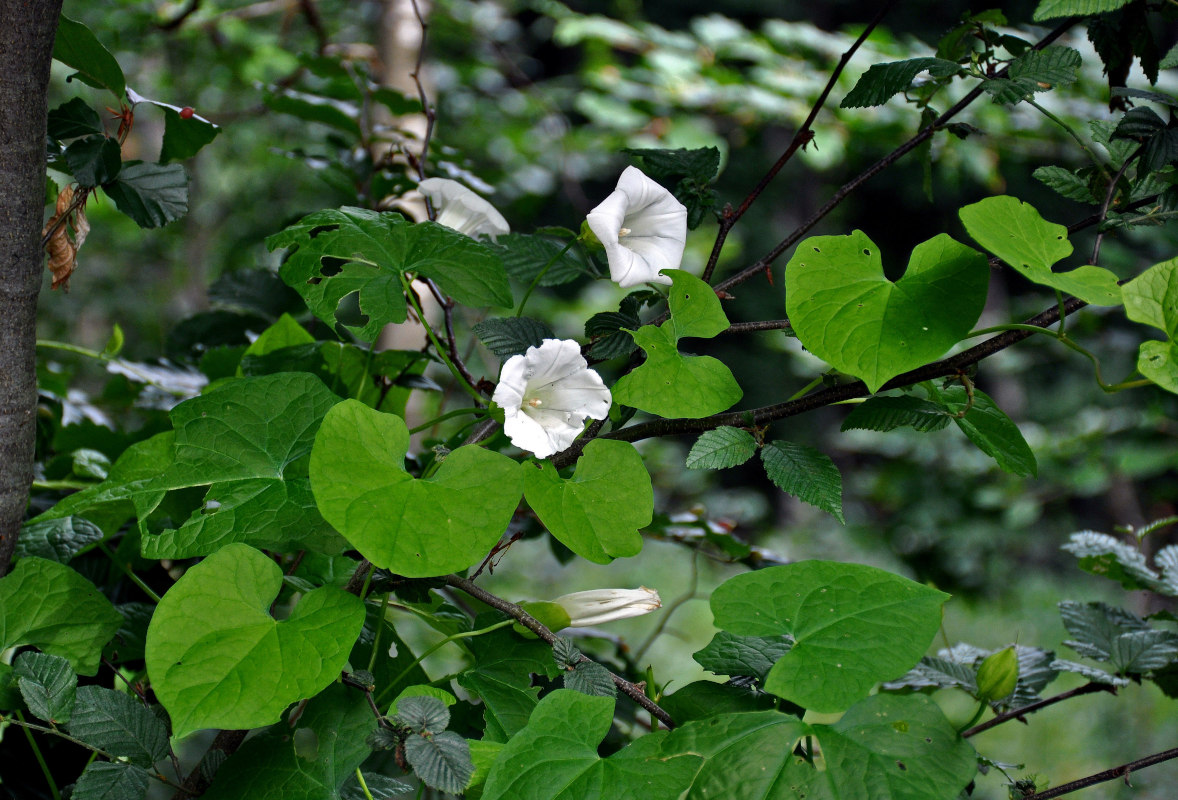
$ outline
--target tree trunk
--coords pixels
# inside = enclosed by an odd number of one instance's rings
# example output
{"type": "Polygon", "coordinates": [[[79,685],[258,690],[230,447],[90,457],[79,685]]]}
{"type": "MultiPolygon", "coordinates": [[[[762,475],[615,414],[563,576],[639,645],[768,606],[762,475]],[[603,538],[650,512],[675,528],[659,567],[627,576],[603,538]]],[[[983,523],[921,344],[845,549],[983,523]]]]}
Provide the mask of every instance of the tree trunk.
{"type": "Polygon", "coordinates": [[[53,44],[62,0],[0,0],[0,577],[7,573],[26,509],[32,477],[37,391],[35,365],[36,311],[43,262],[40,241],[44,213],[47,93],[53,44]]]}

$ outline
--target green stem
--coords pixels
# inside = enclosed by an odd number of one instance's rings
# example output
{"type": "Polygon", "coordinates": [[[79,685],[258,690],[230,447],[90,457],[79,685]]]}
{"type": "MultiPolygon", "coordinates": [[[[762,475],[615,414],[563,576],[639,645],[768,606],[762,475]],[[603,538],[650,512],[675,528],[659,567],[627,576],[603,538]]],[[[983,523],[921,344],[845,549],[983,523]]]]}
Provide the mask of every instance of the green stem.
{"type": "Polygon", "coordinates": [[[485,402],[482,396],[477,389],[467,383],[461,373],[453,363],[426,319],[416,295],[404,273],[399,276],[406,297],[416,313],[437,355],[447,367],[459,385],[481,405],[485,402]]]}
{"type": "Polygon", "coordinates": [[[823,379],[821,375],[813,380],[797,392],[788,398],[785,402],[790,402],[799,399],[817,387],[822,385],[823,379]]]}
{"type": "Polygon", "coordinates": [[[36,344],[37,348],[53,349],[85,356],[93,359],[105,361],[109,359],[102,352],[89,349],[68,343],[51,340],[37,340],[36,344]]]}
{"type": "Polygon", "coordinates": [[[578,240],[574,238],[567,243],[564,248],[551,258],[533,280],[522,298],[518,309],[515,315],[517,318],[521,316],[528,300],[540,281],[555,262],[568,252],[578,240]]]}
{"type": "MultiPolygon", "coordinates": [[[[54,730],[32,725],[24,720],[23,714],[18,708],[15,712],[19,720],[18,724],[23,728],[31,748],[48,784],[51,793],[54,800],[60,800],[61,795],[52,776],[51,772],[32,734],[32,729],[40,729],[53,734],[54,730]]],[[[8,722],[14,722],[10,718],[8,722]]]]}
{"type": "Polygon", "coordinates": [[[1063,129],[1078,145],[1088,156],[1106,179],[1112,179],[1106,165],[1071,127],[1067,123],[1038,103],[1032,97],[1024,98],[1027,103],[1063,129]]]}
{"type": "Polygon", "coordinates": [[[984,701],[979,701],[979,705],[974,714],[968,722],[958,728],[958,732],[959,734],[973,727],[981,718],[988,706],[988,702],[984,701]]]}
{"type": "Polygon", "coordinates": [[[368,572],[364,580],[359,596],[362,600],[367,597],[368,589],[375,570],[375,566],[370,564],[368,572]]]}
{"type": "Polygon", "coordinates": [[[34,480],[32,484],[32,488],[42,490],[76,490],[85,489],[98,484],[94,482],[62,480],[48,481],[38,481],[34,480]]]}
{"type": "Polygon", "coordinates": [[[479,636],[508,626],[514,623],[515,619],[506,619],[487,627],[476,630],[458,633],[448,636],[426,650],[407,666],[392,680],[381,694],[377,697],[376,702],[378,706],[382,705],[387,695],[393,688],[397,687],[406,676],[426,658],[447,644],[459,640],[479,636]]]}
{"type": "Polygon", "coordinates": [[[132,571],[129,565],[122,562],[117,558],[116,554],[109,549],[105,543],[100,542],[98,546],[107,556],[112,562],[117,567],[157,605],[161,600],[161,597],[157,594],[141,579],[132,571]]]}
{"type": "Polygon", "coordinates": [[[385,614],[387,610],[392,592],[386,592],[382,601],[380,613],[377,620],[377,626],[369,662],[367,669],[369,673],[373,672],[377,655],[379,648],[385,623],[385,614]]]}
{"type": "Polygon", "coordinates": [[[461,408],[444,413],[428,421],[409,429],[409,434],[414,434],[428,429],[445,420],[464,415],[471,415],[482,416],[488,413],[487,409],[483,408],[461,408]]]}
{"type": "Polygon", "coordinates": [[[361,771],[359,767],[356,767],[355,772],[357,780],[362,790],[366,800],[374,800],[373,796],[368,788],[361,771]]]}

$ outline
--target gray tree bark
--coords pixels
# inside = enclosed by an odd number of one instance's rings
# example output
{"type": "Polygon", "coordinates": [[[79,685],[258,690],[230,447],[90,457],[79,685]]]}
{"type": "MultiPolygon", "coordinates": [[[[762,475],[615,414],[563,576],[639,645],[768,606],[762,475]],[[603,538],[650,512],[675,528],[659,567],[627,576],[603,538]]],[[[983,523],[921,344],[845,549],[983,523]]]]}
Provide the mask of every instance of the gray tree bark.
{"type": "Polygon", "coordinates": [[[36,312],[43,260],[40,241],[44,213],[47,92],[54,39],[62,0],[0,0],[0,577],[7,573],[27,506],[32,477],[37,391],[35,365],[36,312]]]}

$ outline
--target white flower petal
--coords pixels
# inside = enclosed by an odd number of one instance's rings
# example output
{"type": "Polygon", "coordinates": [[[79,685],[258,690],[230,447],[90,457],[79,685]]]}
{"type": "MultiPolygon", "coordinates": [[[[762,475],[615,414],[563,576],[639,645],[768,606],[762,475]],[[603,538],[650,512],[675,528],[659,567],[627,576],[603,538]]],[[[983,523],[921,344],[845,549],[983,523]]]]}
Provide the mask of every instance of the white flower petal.
{"type": "Polygon", "coordinates": [[[492,400],[505,411],[504,429],[513,444],[543,459],[567,448],[583,430],[586,418],[605,419],[612,401],[610,393],[597,373],[587,367],[577,342],[570,340],[545,339],[539,347],[529,347],[525,354],[512,356],[503,366],[492,400]]]}
{"type": "Polygon", "coordinates": [[[509,225],[500,213],[486,200],[460,183],[445,178],[432,178],[419,181],[418,188],[431,202],[437,211],[437,223],[474,238],[486,233],[493,241],[497,236],[510,233],[509,225]]]}
{"type": "Polygon", "coordinates": [[[606,589],[577,592],[564,595],[551,601],[563,607],[569,615],[572,626],[590,626],[621,619],[644,615],[661,607],[661,601],[657,591],[643,586],[633,590],[621,589],[606,589]]]}
{"type": "Polygon", "coordinates": [[[664,269],[677,269],[681,265],[686,239],[687,209],[669,192],[632,165],[622,173],[615,191],[587,215],[587,224],[604,247],[612,279],[624,288],[649,282],[671,285],[671,279],[659,273],[664,269]]]}

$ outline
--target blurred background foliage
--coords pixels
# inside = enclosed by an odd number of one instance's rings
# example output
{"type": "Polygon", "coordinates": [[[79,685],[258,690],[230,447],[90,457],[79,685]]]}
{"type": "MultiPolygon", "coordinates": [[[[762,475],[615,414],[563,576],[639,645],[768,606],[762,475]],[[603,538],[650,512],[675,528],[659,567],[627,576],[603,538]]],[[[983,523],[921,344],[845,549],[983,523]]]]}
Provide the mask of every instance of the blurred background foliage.
{"type": "MultiPolygon", "coordinates": [[[[412,185],[421,132],[413,70],[419,30],[408,3],[276,0],[241,2],[68,2],[65,12],[88,24],[119,59],[135,92],[199,112],[223,128],[220,137],[191,163],[190,214],[163,230],[142,232],[104,200],[89,208],[92,226],[70,294],[44,292],[41,336],[100,350],[117,322],[126,334],[127,357],[210,371],[215,346],[238,346],[297,303],[270,272],[277,266],[261,240],[305,213],[342,204],[390,208],[412,185]]],[[[1071,531],[1134,525],[1174,513],[1178,489],[1178,398],[1153,387],[1104,396],[1084,358],[1037,337],[983,363],[977,382],[1019,425],[1039,459],[1038,475],[1027,480],[1003,473],[954,429],[933,434],[838,432],[846,410],[836,407],[777,423],[770,434],[822,448],[843,470],[847,526],[775,490],[757,464],[716,473],[693,473],[682,466],[691,439],[646,442],[661,513],[725,531],[782,559],[820,557],[875,563],[954,593],[945,635],[994,648],[1012,641],[1054,648],[1066,637],[1053,606],[1060,599],[1124,601],[1058,549],[1071,531]]],[[[519,232],[554,224],[572,228],[611,190],[629,147],[719,147],[725,166],[715,189],[720,202],[738,203],[786,147],[843,52],[877,9],[877,3],[664,0],[562,3],[551,0],[438,0],[425,6],[430,29],[421,79],[437,113],[426,173],[465,180],[490,198],[519,232]]],[[[956,120],[973,126],[963,138],[944,133],[855,192],[813,232],[838,235],[860,227],[881,247],[890,276],[898,275],[914,245],[944,231],[968,242],[955,213],[959,206],[1006,192],[1033,203],[1052,221],[1068,224],[1089,215],[1090,208],[1064,201],[1030,176],[1039,165],[1081,166],[1085,158],[1065,131],[1024,103],[1012,110],[982,98],[956,120]]],[[[846,182],[920,129],[921,111],[899,98],[874,109],[839,109],[838,102],[870,64],[930,54],[969,5],[900,3],[857,55],[815,124],[816,140],[779,176],[730,236],[717,274],[732,273],[770,250],[846,182]]],[[[997,759],[1031,764],[1058,783],[1154,751],[1178,734],[1170,708],[1139,687],[1129,687],[1130,702],[1086,699],[1038,717],[997,759]]],[[[736,568],[699,556],[698,584],[685,548],[651,541],[643,557],[568,572],[543,539],[524,539],[491,579],[502,595],[640,583],[700,598],[736,568]]],[[[43,389],[124,422],[131,434],[110,434],[109,456],[159,428],[161,404],[124,377],[108,377],[92,362],[44,350],[43,389]]],[[[722,337],[699,347],[733,365],[751,407],[783,400],[824,369],[781,331],[722,337]]],[[[712,636],[706,602],[686,601],[649,654],[658,680],[684,683],[699,675],[688,655],[712,636]]],[[[1081,81],[1040,101],[1083,135],[1091,119],[1110,119],[1107,80],[1081,29],[1061,41],[1086,54],[1081,81]]],[[[558,335],[582,337],[586,317],[617,306],[617,287],[587,279],[532,298],[529,313],[552,321],[558,335]]],[[[1070,331],[1099,355],[1112,381],[1131,371],[1141,333],[1091,307],[1069,318],[1070,331]]],[[[1101,262],[1125,278],[1174,253],[1175,237],[1167,227],[1142,227],[1107,239],[1101,262]]],[[[983,324],[1022,320],[1055,300],[1009,271],[996,271],[983,324]]],[[[733,322],[783,318],[782,257],[773,277],[743,284],[726,307],[733,322]]],[[[51,478],[69,474],[70,427],[62,427],[41,450],[51,478]]],[[[127,146],[127,158],[159,146],[162,120],[143,110],[127,146]]],[[[1137,797],[1169,797],[1178,771],[1165,765],[1137,775],[1137,797]]],[[[709,219],[690,238],[683,268],[700,273],[716,230],[709,219]]],[[[1034,2],[1003,8],[1018,35],[1033,41],[1046,30],[1027,25],[1034,2]]],[[[101,107],[99,94],[65,81],[65,69],[55,74],[56,105],[79,93],[101,107]]],[[[480,347],[471,368],[494,380],[499,362],[480,347]]],[[[965,92],[959,81],[930,101],[941,112],[965,92]]],[[[642,641],[653,621],[624,623],[631,645],[642,641]]],[[[1070,265],[1084,262],[1092,234],[1080,234],[1070,265]]],[[[1102,797],[1129,797],[1130,790],[1108,783],[1102,797]]],[[[1157,610],[1145,596],[1134,599],[1137,614],[1157,610]]],[[[1146,540],[1147,549],[1166,544],[1165,533],[1146,540]]],[[[1136,69],[1127,84],[1149,87],[1136,69]]],[[[1176,34],[1155,32],[1166,49],[1176,34]]]]}

